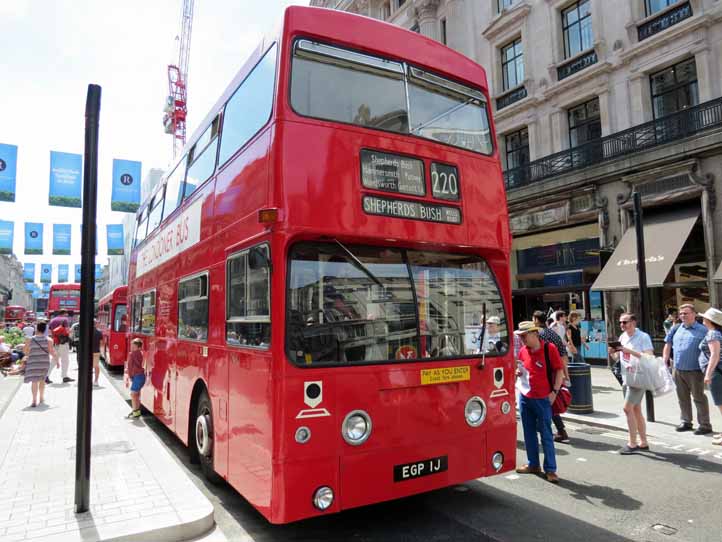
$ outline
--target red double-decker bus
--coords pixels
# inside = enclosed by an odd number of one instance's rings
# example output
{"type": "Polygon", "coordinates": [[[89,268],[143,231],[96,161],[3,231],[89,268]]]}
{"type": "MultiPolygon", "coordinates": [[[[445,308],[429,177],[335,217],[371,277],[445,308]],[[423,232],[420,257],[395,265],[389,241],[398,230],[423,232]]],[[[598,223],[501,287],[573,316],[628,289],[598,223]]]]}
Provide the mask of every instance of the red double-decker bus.
{"type": "Polygon", "coordinates": [[[4,319],[4,323],[6,327],[16,326],[25,320],[26,312],[26,308],[22,306],[14,305],[9,305],[5,308],[4,319]]]}
{"type": "Polygon", "coordinates": [[[129,273],[132,336],[142,338],[148,378],[141,394],[142,404],[178,435],[210,478],[223,477],[273,523],[282,523],[418,493],[513,469],[516,452],[512,356],[509,351],[510,239],[506,202],[483,68],[431,39],[371,19],[325,9],[293,7],[286,10],[280,35],[263,40],[203,122],[162,184],[139,210],[129,273]]]}
{"type": "Polygon", "coordinates": [[[127,286],[124,285],[116,288],[111,292],[99,300],[97,316],[98,322],[98,329],[102,332],[104,340],[104,348],[101,354],[109,366],[123,366],[127,357],[127,333],[128,329],[127,298],[127,286]]]}
{"type": "Polygon", "coordinates": [[[73,283],[50,284],[46,313],[51,317],[61,311],[64,310],[73,315],[78,313],[80,306],[80,284],[73,283]]]}

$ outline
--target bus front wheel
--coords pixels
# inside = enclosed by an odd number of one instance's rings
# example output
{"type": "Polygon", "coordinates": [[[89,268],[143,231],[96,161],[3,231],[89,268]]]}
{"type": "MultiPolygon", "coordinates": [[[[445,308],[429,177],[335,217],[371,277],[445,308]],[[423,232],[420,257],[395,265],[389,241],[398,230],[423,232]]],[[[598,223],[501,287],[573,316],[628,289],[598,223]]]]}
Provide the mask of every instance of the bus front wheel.
{"type": "Polygon", "coordinates": [[[223,480],[215,471],[213,465],[213,451],[214,445],[213,418],[211,402],[205,389],[198,398],[196,413],[193,435],[193,444],[196,450],[192,450],[192,455],[198,458],[203,474],[210,482],[215,484],[219,483],[223,480]]]}

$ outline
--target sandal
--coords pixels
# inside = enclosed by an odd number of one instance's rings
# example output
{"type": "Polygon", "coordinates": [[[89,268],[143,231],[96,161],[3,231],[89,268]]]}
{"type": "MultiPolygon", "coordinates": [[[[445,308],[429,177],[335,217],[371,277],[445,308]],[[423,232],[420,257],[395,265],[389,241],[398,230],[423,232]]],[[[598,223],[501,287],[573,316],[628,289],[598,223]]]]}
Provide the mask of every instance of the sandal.
{"type": "Polygon", "coordinates": [[[641,449],[637,446],[631,447],[629,445],[625,445],[622,449],[619,450],[619,454],[622,455],[631,455],[636,453],[641,449]]]}

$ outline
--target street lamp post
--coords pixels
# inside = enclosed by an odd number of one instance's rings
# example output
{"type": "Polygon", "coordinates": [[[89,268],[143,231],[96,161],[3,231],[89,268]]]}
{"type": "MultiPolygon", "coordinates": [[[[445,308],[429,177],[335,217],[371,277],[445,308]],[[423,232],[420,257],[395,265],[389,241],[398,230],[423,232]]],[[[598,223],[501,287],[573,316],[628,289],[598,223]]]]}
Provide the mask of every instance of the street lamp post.
{"type": "MultiPolygon", "coordinates": [[[[647,285],[645,245],[644,239],[643,224],[643,213],[640,194],[635,189],[632,195],[633,199],[635,230],[636,234],[638,279],[640,292],[640,313],[642,330],[649,332],[650,328],[649,315],[649,294],[647,285]]],[[[652,392],[646,391],[645,395],[646,403],[647,421],[651,422],[655,422],[654,402],[652,392]]]]}

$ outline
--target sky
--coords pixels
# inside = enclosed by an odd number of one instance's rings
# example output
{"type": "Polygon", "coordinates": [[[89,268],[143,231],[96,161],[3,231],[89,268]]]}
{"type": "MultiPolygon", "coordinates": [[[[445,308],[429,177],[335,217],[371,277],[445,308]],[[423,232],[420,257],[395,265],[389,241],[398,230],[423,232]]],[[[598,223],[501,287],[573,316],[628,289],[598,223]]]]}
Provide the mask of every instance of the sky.
{"type": "MultiPolygon", "coordinates": [[[[48,206],[50,150],[83,154],[85,101],[88,83],[102,86],[99,140],[98,191],[98,212],[97,216],[99,252],[96,263],[107,264],[105,224],[120,224],[127,214],[110,211],[112,163],[114,158],[141,161],[143,178],[151,168],[165,169],[172,159],[172,137],[164,133],[162,122],[164,100],[168,94],[167,65],[177,63],[177,48],[182,0],[127,0],[120,2],[89,0],[0,0],[0,56],[4,83],[0,87],[0,143],[18,145],[18,158],[15,203],[0,202],[0,220],[15,221],[14,252],[21,262],[36,263],[36,282],[40,263],[53,263],[53,283],[57,278],[57,265],[80,263],[80,236],[81,210],[48,206]],[[24,222],[44,222],[44,256],[24,255],[24,222]],[[70,256],[52,256],[52,223],[72,223],[72,252],[70,256]]],[[[284,8],[293,4],[308,5],[308,0],[195,0],[189,64],[187,136],[191,135],[263,36],[279,28],[284,8]]]]}

